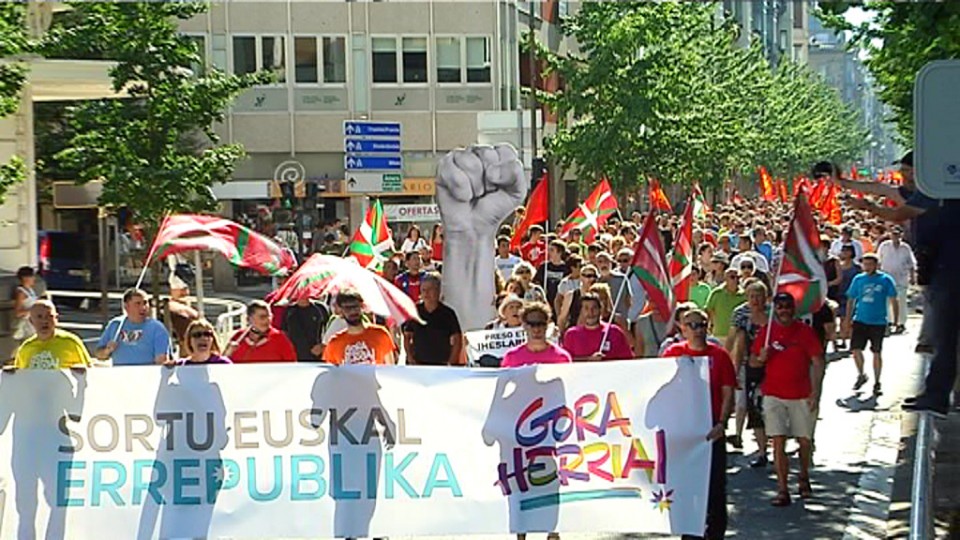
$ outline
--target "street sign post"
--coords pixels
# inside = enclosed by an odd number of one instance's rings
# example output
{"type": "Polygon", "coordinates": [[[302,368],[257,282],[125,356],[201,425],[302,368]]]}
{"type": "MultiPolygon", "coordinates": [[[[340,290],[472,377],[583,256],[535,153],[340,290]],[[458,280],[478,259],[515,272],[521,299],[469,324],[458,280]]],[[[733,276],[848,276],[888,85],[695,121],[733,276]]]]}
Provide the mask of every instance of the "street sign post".
{"type": "Polygon", "coordinates": [[[919,190],[928,196],[941,199],[960,199],[960,139],[957,135],[957,128],[960,124],[960,100],[956,91],[960,84],[960,60],[941,60],[929,63],[922,68],[916,78],[914,94],[915,142],[915,176],[919,190]]]}
{"type": "Polygon", "coordinates": [[[402,191],[402,175],[403,165],[401,139],[402,130],[399,122],[348,121],[343,123],[344,145],[344,164],[348,192],[363,193],[394,191],[402,191]]]}

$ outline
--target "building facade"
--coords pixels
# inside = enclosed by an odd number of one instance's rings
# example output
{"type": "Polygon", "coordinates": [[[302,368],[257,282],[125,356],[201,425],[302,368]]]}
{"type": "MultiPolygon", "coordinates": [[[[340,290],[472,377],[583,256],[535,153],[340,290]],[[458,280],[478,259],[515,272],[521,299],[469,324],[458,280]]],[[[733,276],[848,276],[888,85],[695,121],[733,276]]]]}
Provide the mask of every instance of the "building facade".
{"type": "MultiPolygon", "coordinates": [[[[204,65],[239,74],[271,69],[277,82],[250,90],[237,99],[218,131],[224,142],[242,143],[250,157],[237,168],[233,181],[214,189],[228,214],[248,213],[272,202],[268,187],[282,165],[294,162],[308,182],[321,184],[320,207],[314,214],[315,221],[327,222],[337,218],[362,219],[368,194],[383,197],[385,204],[432,202],[436,161],[448,150],[478,142],[509,142],[520,148],[527,168],[531,164],[530,115],[521,96],[521,83],[530,84],[530,65],[520,43],[532,21],[543,43],[557,42],[554,25],[568,8],[568,2],[454,1],[339,2],[282,0],[278,1],[213,3],[210,12],[181,24],[183,33],[194,38],[204,53],[204,65]],[[345,155],[343,125],[346,120],[390,121],[402,124],[403,189],[386,193],[349,193],[345,184],[345,155]]],[[[543,116],[537,113],[538,137],[543,135],[543,116]]]]}
{"type": "Polygon", "coordinates": [[[752,38],[760,39],[766,56],[772,65],[776,65],[784,58],[799,62],[807,62],[809,47],[809,21],[812,5],[811,0],[723,0],[722,5],[723,11],[734,19],[740,27],[739,44],[744,47],[748,46],[752,38]]]}

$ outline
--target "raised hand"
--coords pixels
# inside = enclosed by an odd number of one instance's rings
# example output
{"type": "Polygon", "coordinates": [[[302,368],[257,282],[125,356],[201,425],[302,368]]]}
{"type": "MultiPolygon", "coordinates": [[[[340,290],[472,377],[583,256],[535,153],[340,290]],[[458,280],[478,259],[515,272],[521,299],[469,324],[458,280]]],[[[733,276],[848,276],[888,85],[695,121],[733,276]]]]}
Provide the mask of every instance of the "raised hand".
{"type": "Polygon", "coordinates": [[[437,177],[437,199],[445,231],[444,254],[444,300],[457,312],[462,328],[468,330],[480,328],[494,316],[494,310],[490,302],[494,295],[494,242],[497,229],[502,221],[523,201],[529,186],[515,149],[506,143],[494,146],[476,145],[451,151],[439,161],[437,177]]]}

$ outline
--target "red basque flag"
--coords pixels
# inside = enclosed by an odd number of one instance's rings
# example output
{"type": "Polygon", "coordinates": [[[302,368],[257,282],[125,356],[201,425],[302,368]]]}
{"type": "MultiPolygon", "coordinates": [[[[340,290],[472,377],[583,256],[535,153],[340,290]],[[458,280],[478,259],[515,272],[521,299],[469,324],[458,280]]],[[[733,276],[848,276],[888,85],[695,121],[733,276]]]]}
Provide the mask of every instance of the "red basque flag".
{"type": "Polygon", "coordinates": [[[809,202],[811,207],[816,210],[820,211],[825,198],[828,192],[828,186],[826,181],[822,180],[818,180],[811,192],[809,202]]]}
{"type": "Polygon", "coordinates": [[[826,300],[827,282],[823,266],[817,255],[820,244],[818,229],[812,215],[810,207],[804,195],[800,194],[795,201],[794,214],[784,245],[784,251],[776,287],[777,292],[786,292],[795,298],[797,315],[813,313],[819,310],[826,300]]]}
{"type": "Polygon", "coordinates": [[[659,311],[662,316],[668,317],[673,313],[674,301],[669,272],[662,237],[656,222],[657,211],[651,211],[647,215],[634,248],[634,257],[631,263],[631,271],[636,275],[647,295],[649,302],[659,311]]]}
{"type": "Polygon", "coordinates": [[[649,194],[650,207],[651,209],[665,212],[672,212],[672,206],[663,189],[658,180],[654,179],[650,179],[649,186],[649,194]]]}
{"type": "Polygon", "coordinates": [[[832,225],[840,225],[842,222],[842,217],[840,204],[838,198],[839,188],[836,184],[832,184],[824,197],[820,210],[824,218],[826,218],[832,225]]]}
{"type": "Polygon", "coordinates": [[[568,216],[560,232],[560,238],[566,238],[571,230],[578,227],[582,232],[582,237],[586,243],[592,243],[599,231],[605,224],[609,217],[617,211],[618,205],[607,180],[603,178],[598,184],[591,194],[568,216]]]}
{"type": "Polygon", "coordinates": [[[809,180],[806,176],[795,178],[793,192],[793,197],[796,198],[800,192],[803,192],[805,196],[809,196],[811,192],[812,188],[809,180]]]}
{"type": "Polygon", "coordinates": [[[544,222],[549,218],[548,183],[548,176],[545,172],[540,181],[530,194],[526,207],[524,218],[518,225],[511,240],[510,249],[515,250],[519,248],[523,240],[523,236],[532,225],[544,222]]]}
{"type": "Polygon", "coordinates": [[[694,215],[694,201],[692,195],[685,209],[675,243],[670,255],[668,268],[675,302],[687,302],[690,298],[690,291],[692,283],[693,261],[692,235],[694,215]]]}
{"type": "Polygon", "coordinates": [[[772,178],[764,166],[760,166],[758,169],[760,181],[760,194],[762,199],[766,201],[772,201],[776,200],[777,195],[775,190],[774,183],[772,178]]]}
{"type": "Polygon", "coordinates": [[[781,202],[785,203],[789,200],[789,196],[786,181],[781,179],[777,181],[778,192],[779,198],[781,202]]]}
{"type": "Polygon", "coordinates": [[[293,255],[270,239],[242,225],[220,216],[189,214],[179,214],[167,217],[161,225],[147,258],[147,264],[183,252],[199,250],[210,250],[219,252],[234,266],[251,269],[267,275],[279,276],[284,275],[297,264],[293,255]]]}

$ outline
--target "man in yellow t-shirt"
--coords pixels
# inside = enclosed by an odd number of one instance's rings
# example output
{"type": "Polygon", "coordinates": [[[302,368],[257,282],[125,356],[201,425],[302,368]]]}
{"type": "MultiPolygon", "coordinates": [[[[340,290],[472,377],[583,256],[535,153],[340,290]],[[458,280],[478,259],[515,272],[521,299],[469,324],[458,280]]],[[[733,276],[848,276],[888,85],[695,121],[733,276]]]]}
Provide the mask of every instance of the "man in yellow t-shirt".
{"type": "Polygon", "coordinates": [[[36,334],[23,342],[17,350],[14,365],[15,369],[57,369],[90,367],[91,360],[86,347],[80,338],[71,332],[57,328],[58,316],[56,308],[50,300],[37,300],[29,312],[29,321],[36,330],[36,334]]]}

